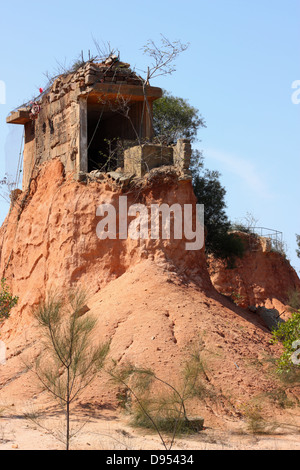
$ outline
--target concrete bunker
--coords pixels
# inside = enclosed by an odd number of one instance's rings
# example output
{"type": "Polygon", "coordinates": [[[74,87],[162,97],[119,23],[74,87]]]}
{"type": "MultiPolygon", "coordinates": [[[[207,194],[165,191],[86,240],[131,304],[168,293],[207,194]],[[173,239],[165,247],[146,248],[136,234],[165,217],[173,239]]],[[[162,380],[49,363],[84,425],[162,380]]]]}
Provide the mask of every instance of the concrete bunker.
{"type": "Polygon", "coordinates": [[[142,79],[131,70],[129,65],[118,60],[112,63],[88,61],[76,70],[57,77],[49,87],[36,99],[12,112],[7,118],[7,123],[24,125],[23,178],[23,191],[27,188],[41,164],[50,159],[58,157],[64,165],[66,174],[73,174],[75,179],[79,179],[81,174],[95,171],[106,172],[120,169],[125,173],[141,176],[153,168],[163,165],[175,165],[184,171],[188,169],[191,155],[190,141],[179,140],[175,146],[154,145],[153,140],[152,113],[153,102],[163,95],[160,88],[144,84],[142,79]]]}
{"type": "Polygon", "coordinates": [[[136,101],[124,102],[123,106],[127,109],[121,109],[122,104],[118,104],[118,99],[117,97],[109,101],[104,97],[94,96],[87,99],[87,171],[90,172],[94,170],[107,171],[115,170],[124,165],[124,149],[136,145],[138,140],[151,139],[153,133],[149,122],[147,126],[148,117],[144,110],[142,101],[136,101]]]}

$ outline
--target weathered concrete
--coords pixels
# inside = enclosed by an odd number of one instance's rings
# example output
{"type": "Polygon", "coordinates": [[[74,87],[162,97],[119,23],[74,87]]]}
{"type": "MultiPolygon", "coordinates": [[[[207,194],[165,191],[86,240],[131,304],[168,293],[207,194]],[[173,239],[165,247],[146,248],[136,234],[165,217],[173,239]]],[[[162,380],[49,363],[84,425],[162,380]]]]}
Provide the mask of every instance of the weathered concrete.
{"type": "Polygon", "coordinates": [[[182,172],[184,172],[189,169],[192,151],[190,141],[187,139],[178,139],[176,146],[168,146],[149,144],[142,145],[129,148],[124,153],[124,169],[125,173],[133,173],[137,176],[140,177],[154,168],[165,165],[173,165],[182,172]]]}
{"type": "Polygon", "coordinates": [[[173,165],[173,148],[159,145],[149,144],[137,146],[125,150],[124,155],[124,173],[132,173],[139,177],[143,176],[145,173],[149,172],[153,168],[165,165],[173,165]]]}
{"type": "Polygon", "coordinates": [[[143,105],[143,101],[146,93],[150,111],[152,107],[152,101],[162,96],[162,89],[148,86],[143,89],[141,78],[129,69],[128,64],[118,63],[113,66],[88,62],[72,73],[66,74],[57,78],[52,85],[37,101],[41,111],[34,118],[30,113],[32,104],[14,111],[7,119],[8,123],[25,125],[25,139],[23,173],[23,190],[27,189],[32,177],[35,177],[41,164],[58,156],[64,166],[66,174],[73,174],[78,179],[79,172],[89,172],[89,158],[94,158],[101,153],[104,139],[120,138],[135,142],[137,133],[143,138],[151,139],[153,131],[151,123],[143,105]],[[89,145],[91,137],[94,133],[95,127],[98,132],[91,147],[92,157],[89,157],[89,145]],[[103,109],[104,115],[99,127],[98,121],[103,109]],[[124,117],[119,110],[123,105],[124,117]],[[137,129],[133,133],[132,124],[137,129]],[[92,112],[94,117],[88,117],[92,112]]]}

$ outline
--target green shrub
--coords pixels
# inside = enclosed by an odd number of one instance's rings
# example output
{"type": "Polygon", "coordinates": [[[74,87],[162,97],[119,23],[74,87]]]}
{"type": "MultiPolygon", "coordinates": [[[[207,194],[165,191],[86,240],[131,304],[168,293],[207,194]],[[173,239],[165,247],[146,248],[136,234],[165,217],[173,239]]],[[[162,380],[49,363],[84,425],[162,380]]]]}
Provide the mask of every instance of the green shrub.
{"type": "Polygon", "coordinates": [[[216,258],[223,259],[226,263],[227,268],[231,269],[235,268],[237,258],[243,258],[246,249],[243,241],[237,234],[233,233],[221,233],[214,235],[214,255],[216,258]]]}
{"type": "Polygon", "coordinates": [[[283,409],[290,408],[291,408],[295,405],[295,401],[291,400],[288,396],[286,392],[285,388],[279,387],[280,388],[267,392],[266,392],[265,396],[273,403],[283,409]]]}
{"type": "Polygon", "coordinates": [[[214,395],[212,391],[208,389],[203,379],[207,377],[204,365],[199,352],[195,350],[179,374],[180,380],[176,386],[164,379],[159,377],[150,369],[140,368],[128,363],[118,366],[117,362],[113,360],[113,367],[107,371],[115,383],[122,386],[122,390],[118,397],[121,407],[131,414],[131,422],[133,426],[151,429],[157,433],[165,449],[170,451],[176,436],[186,433],[195,433],[203,429],[204,418],[191,416],[187,412],[187,404],[192,398],[204,400],[214,395]],[[171,444],[164,438],[164,434],[168,435],[171,444]]]}
{"type": "Polygon", "coordinates": [[[237,231],[249,234],[253,233],[251,229],[245,225],[241,223],[235,223],[231,225],[231,230],[233,231],[237,231]]]}
{"type": "Polygon", "coordinates": [[[281,342],[284,350],[278,362],[278,370],[280,373],[289,374],[299,370],[299,366],[292,362],[292,354],[296,351],[293,347],[294,341],[300,340],[300,310],[298,310],[292,314],[291,318],[284,323],[280,324],[279,328],[273,332],[273,336],[272,343],[281,342]]]}
{"type": "Polygon", "coordinates": [[[264,419],[261,413],[261,408],[259,405],[255,404],[248,404],[244,409],[244,414],[246,421],[246,423],[247,431],[251,433],[252,434],[265,434],[266,432],[266,424],[264,419]]]}
{"type": "Polygon", "coordinates": [[[11,309],[17,304],[18,298],[17,296],[13,297],[6,283],[6,279],[2,277],[1,281],[0,294],[0,320],[7,319],[9,316],[11,309]]]}

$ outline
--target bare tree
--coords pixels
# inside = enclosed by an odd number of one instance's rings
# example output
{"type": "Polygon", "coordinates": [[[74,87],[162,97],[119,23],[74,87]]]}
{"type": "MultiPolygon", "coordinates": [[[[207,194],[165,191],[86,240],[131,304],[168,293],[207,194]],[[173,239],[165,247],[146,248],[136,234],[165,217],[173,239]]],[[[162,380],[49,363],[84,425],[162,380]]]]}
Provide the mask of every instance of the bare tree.
{"type": "MultiPolygon", "coordinates": [[[[129,99],[125,99],[121,94],[113,101],[101,98],[101,104],[106,106],[112,111],[121,115],[127,119],[131,127],[136,138],[135,144],[140,146],[149,140],[142,138],[143,121],[146,112],[150,120],[152,128],[154,128],[152,110],[147,95],[147,88],[150,84],[150,80],[158,77],[164,75],[172,74],[176,69],[174,63],[178,56],[188,48],[188,44],[183,44],[179,41],[172,42],[161,34],[161,44],[157,45],[153,40],[149,40],[142,48],[143,52],[150,57],[151,63],[146,70],[142,71],[144,76],[139,76],[143,90],[143,94],[144,98],[143,103],[142,117],[139,130],[137,129],[132,121],[130,111],[131,108],[129,99]]],[[[116,50],[112,48],[109,42],[100,46],[98,42],[93,38],[99,56],[104,58],[116,57],[116,50]]],[[[100,115],[98,123],[89,145],[90,146],[103,115],[100,115]]],[[[119,58],[119,50],[118,52],[118,60],[119,58]]],[[[109,154],[108,159],[111,160],[109,154]]]]}
{"type": "Polygon", "coordinates": [[[143,47],[144,54],[148,55],[153,62],[149,65],[148,64],[147,70],[143,70],[144,78],[141,78],[144,96],[144,104],[146,105],[148,114],[150,118],[153,127],[153,123],[152,114],[149,102],[147,96],[147,91],[146,87],[150,85],[150,80],[162,76],[169,75],[176,71],[176,68],[174,62],[182,52],[184,52],[189,46],[189,44],[182,44],[181,41],[171,41],[161,34],[161,44],[157,45],[153,40],[149,40],[143,47]]]}
{"type": "Polygon", "coordinates": [[[146,68],[148,70],[143,72],[146,74],[145,83],[149,84],[150,80],[160,76],[171,74],[176,71],[176,66],[175,68],[174,62],[180,54],[189,48],[189,44],[182,44],[181,41],[175,41],[171,42],[165,36],[161,35],[161,45],[157,45],[153,40],[149,40],[143,47],[144,54],[148,55],[152,60],[152,64],[146,68]]]}
{"type": "Polygon", "coordinates": [[[93,41],[97,51],[97,58],[103,61],[104,61],[110,57],[117,54],[118,52],[118,56],[119,58],[120,54],[119,50],[112,47],[110,41],[105,42],[103,41],[100,43],[97,39],[92,36],[93,41]]]}

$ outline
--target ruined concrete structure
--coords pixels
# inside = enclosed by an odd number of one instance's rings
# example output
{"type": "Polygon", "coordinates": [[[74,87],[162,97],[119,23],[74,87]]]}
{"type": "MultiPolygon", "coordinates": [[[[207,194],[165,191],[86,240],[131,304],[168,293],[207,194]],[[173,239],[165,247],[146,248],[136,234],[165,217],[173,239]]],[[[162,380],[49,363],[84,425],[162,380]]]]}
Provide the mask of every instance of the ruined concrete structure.
{"type": "Polygon", "coordinates": [[[188,169],[191,153],[190,141],[180,140],[175,147],[156,145],[152,144],[153,132],[151,115],[153,101],[161,97],[163,92],[160,88],[144,85],[142,79],[130,70],[129,65],[118,61],[106,63],[87,62],[74,71],[57,77],[49,88],[34,102],[11,113],[7,119],[7,123],[25,125],[25,138],[23,164],[23,190],[27,188],[41,163],[54,158],[59,157],[65,168],[65,174],[73,174],[76,179],[79,175],[104,168],[111,155],[114,154],[114,163],[109,165],[112,170],[122,167],[123,172],[141,176],[154,167],[174,164],[182,170],[188,169]],[[122,156],[116,150],[116,144],[122,142],[123,149],[122,156]]]}
{"type": "Polygon", "coordinates": [[[183,173],[189,169],[192,150],[190,142],[188,139],[178,139],[177,144],[173,146],[169,146],[150,144],[135,146],[125,150],[124,155],[124,169],[125,173],[130,173],[140,177],[154,168],[164,165],[174,165],[183,173]]]}

